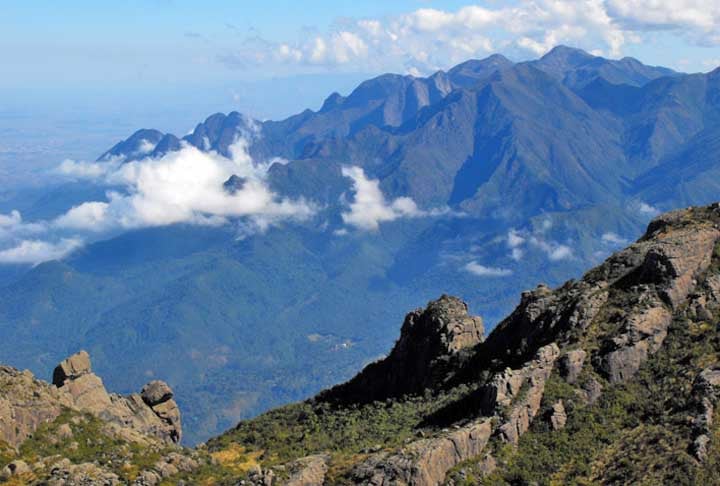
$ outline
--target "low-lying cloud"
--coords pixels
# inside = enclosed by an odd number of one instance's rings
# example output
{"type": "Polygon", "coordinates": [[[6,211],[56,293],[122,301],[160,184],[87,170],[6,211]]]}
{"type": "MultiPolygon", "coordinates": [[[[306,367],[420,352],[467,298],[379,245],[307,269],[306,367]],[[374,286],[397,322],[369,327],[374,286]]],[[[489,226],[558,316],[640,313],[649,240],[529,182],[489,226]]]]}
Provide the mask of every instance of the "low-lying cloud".
{"type": "Polygon", "coordinates": [[[264,180],[266,167],[255,165],[248,155],[244,141],[239,141],[231,149],[232,158],[226,158],[214,152],[204,152],[188,144],[177,152],[171,152],[159,159],[145,159],[124,164],[104,176],[105,183],[125,188],[125,192],[109,192],[107,201],[90,201],[74,207],[53,222],[59,228],[93,231],[105,231],[116,228],[128,229],[184,223],[199,224],[223,224],[230,218],[247,217],[263,230],[275,222],[286,219],[305,219],[313,214],[314,207],[303,199],[291,200],[272,193],[264,180]],[[242,187],[232,192],[225,190],[223,184],[233,174],[244,179],[242,187]]]}
{"type": "Polygon", "coordinates": [[[342,175],[351,179],[353,184],[353,199],[349,204],[349,211],[343,212],[342,217],[344,223],[361,230],[372,231],[378,231],[381,222],[388,222],[403,218],[410,218],[437,215],[446,211],[424,211],[419,209],[414,201],[408,197],[400,197],[388,202],[380,189],[378,180],[368,178],[362,168],[355,166],[347,166],[342,168],[342,175]]]}
{"type": "Polygon", "coordinates": [[[62,238],[58,241],[54,242],[39,240],[23,240],[11,247],[0,251],[0,263],[7,264],[29,264],[34,265],[45,261],[59,259],[67,255],[82,245],[82,240],[75,238],[62,238]]]}
{"type": "Polygon", "coordinates": [[[112,187],[104,201],[88,201],[71,208],[67,212],[52,220],[24,224],[21,214],[16,211],[0,216],[0,263],[27,263],[34,264],[64,256],[80,246],[83,241],[116,231],[183,223],[203,225],[221,225],[242,217],[244,234],[251,227],[258,231],[263,231],[272,225],[289,220],[305,220],[314,214],[316,209],[313,204],[303,199],[292,199],[281,197],[271,191],[266,182],[267,164],[255,164],[248,154],[246,140],[240,139],[230,148],[231,157],[227,158],[213,152],[204,152],[190,145],[156,159],[149,158],[125,163],[115,160],[104,163],[82,163],[65,160],[57,171],[70,176],[88,179],[112,187]],[[232,175],[237,175],[242,183],[231,191],[225,189],[223,185],[232,175]]]}
{"type": "Polygon", "coordinates": [[[574,251],[568,244],[560,243],[548,238],[546,234],[552,227],[552,219],[546,218],[541,223],[533,232],[525,231],[514,229],[509,230],[505,240],[510,251],[510,257],[516,261],[520,261],[525,255],[527,249],[533,249],[541,251],[549,260],[554,261],[568,260],[574,258],[574,251]]]}

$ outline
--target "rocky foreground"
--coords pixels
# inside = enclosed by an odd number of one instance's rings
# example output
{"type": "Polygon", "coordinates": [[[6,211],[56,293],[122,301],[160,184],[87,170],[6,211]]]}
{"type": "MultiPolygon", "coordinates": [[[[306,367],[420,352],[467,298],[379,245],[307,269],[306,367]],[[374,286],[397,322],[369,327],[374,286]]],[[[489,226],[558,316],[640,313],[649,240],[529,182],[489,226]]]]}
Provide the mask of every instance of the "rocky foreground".
{"type": "Polygon", "coordinates": [[[581,278],[553,290],[543,285],[524,293],[517,308],[484,339],[482,320],[469,315],[461,300],[446,296],[407,316],[396,346],[385,359],[370,365],[355,378],[304,403],[273,411],[245,423],[208,444],[215,451],[239,446],[255,456],[263,474],[283,484],[360,484],[373,485],[634,483],[657,484],[717,484],[720,461],[720,435],[716,410],[720,389],[720,246],[720,205],[671,212],[655,219],[639,241],[619,252],[581,278]]]}
{"type": "Polygon", "coordinates": [[[60,363],[54,370],[52,384],[37,379],[30,372],[2,366],[0,372],[0,480],[20,484],[72,485],[111,485],[127,483],[142,485],[157,485],[164,478],[171,478],[183,471],[187,473],[199,467],[199,456],[177,446],[182,436],[180,413],[170,387],[162,381],[151,381],[139,393],[126,396],[108,393],[100,377],[93,373],[88,353],[81,351],[60,363]]]}
{"type": "Polygon", "coordinates": [[[469,315],[465,303],[447,295],[406,316],[398,342],[386,358],[368,366],[356,377],[305,402],[289,405],[244,422],[193,452],[174,445],[181,438],[180,419],[169,388],[162,382],[150,382],[139,395],[124,397],[107,393],[98,377],[91,373],[88,356],[81,352],[60,364],[50,385],[12,368],[0,368],[0,435],[4,478],[44,484],[242,484],[307,486],[329,484],[401,485],[522,484],[720,484],[720,432],[717,402],[720,396],[720,204],[665,214],[654,220],[640,240],[580,278],[553,290],[543,285],[522,295],[519,306],[485,338],[482,319],[469,315]],[[102,445],[81,435],[91,423],[102,445]]]}

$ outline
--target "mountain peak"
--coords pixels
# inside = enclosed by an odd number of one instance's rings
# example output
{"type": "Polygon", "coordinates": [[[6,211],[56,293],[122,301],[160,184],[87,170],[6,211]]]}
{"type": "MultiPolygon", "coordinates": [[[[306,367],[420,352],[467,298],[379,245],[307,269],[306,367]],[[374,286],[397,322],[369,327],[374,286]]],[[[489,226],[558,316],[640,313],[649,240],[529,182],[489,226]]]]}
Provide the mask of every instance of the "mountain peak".
{"type": "Polygon", "coordinates": [[[597,57],[581,49],[562,45],[558,45],[552,49],[539,59],[538,63],[561,65],[566,66],[577,66],[585,63],[597,57]]]}

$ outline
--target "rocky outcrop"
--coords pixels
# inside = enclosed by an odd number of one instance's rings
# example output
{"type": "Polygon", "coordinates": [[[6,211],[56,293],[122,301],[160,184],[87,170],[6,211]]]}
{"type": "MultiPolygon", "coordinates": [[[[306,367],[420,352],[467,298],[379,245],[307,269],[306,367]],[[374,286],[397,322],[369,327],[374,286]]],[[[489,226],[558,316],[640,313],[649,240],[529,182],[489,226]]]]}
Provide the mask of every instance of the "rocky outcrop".
{"type": "Polygon", "coordinates": [[[73,406],[72,398],[55,387],[35,378],[31,372],[18,370],[10,367],[0,366],[0,441],[16,447],[26,440],[41,424],[53,421],[61,414],[64,408],[73,406]]]}
{"type": "Polygon", "coordinates": [[[568,383],[573,384],[576,382],[582,370],[587,354],[583,349],[577,349],[566,352],[560,359],[558,365],[560,374],[568,383]]]}
{"type": "Polygon", "coordinates": [[[368,366],[350,382],[336,387],[320,396],[323,400],[334,401],[352,401],[357,402],[379,400],[411,393],[418,393],[427,388],[437,387],[449,378],[457,367],[456,363],[464,351],[470,350],[483,340],[484,333],[483,320],[479,317],[469,315],[467,305],[458,298],[444,295],[439,299],[429,303],[425,310],[419,309],[407,314],[401,329],[400,337],[388,356],[382,360],[368,366]]]}
{"type": "Polygon", "coordinates": [[[696,413],[692,421],[693,435],[692,451],[697,460],[702,462],[707,459],[708,447],[711,440],[712,432],[713,418],[716,406],[720,397],[720,365],[716,365],[705,369],[696,377],[692,391],[696,408],[696,413]]]}
{"type": "Polygon", "coordinates": [[[28,371],[20,371],[7,367],[0,367],[0,389],[4,392],[0,396],[0,440],[17,447],[33,433],[42,423],[51,422],[66,409],[93,414],[105,421],[116,435],[139,443],[157,439],[169,443],[179,443],[182,433],[179,408],[172,398],[172,390],[162,382],[152,382],[144,388],[145,398],[139,394],[124,396],[108,393],[101,379],[92,372],[90,358],[87,352],[81,351],[61,362],[53,372],[53,385],[37,379],[28,371]]]}
{"type": "Polygon", "coordinates": [[[502,440],[516,444],[522,434],[528,430],[533,419],[540,410],[545,384],[553,369],[554,364],[560,353],[558,346],[554,343],[543,347],[538,350],[535,359],[519,370],[506,370],[495,378],[484,389],[487,396],[485,400],[488,412],[494,409],[504,420],[498,429],[498,433],[502,440]]]}
{"type": "Polygon", "coordinates": [[[611,382],[622,382],[633,376],[647,359],[649,355],[657,351],[662,344],[667,334],[667,330],[672,320],[672,313],[659,301],[650,301],[646,309],[633,310],[622,325],[623,333],[613,337],[609,342],[610,350],[603,357],[602,369],[611,382]]]}
{"type": "Polygon", "coordinates": [[[379,453],[371,456],[353,471],[351,480],[355,483],[376,486],[405,485],[428,486],[441,484],[449,470],[464,461],[479,455],[487,444],[493,431],[490,419],[462,427],[444,436],[416,441],[396,453],[379,453]]]}
{"type": "Polygon", "coordinates": [[[562,400],[558,400],[552,407],[549,414],[549,422],[552,430],[559,430],[564,428],[567,422],[567,416],[564,405],[562,400]]]}
{"type": "Polygon", "coordinates": [[[323,455],[312,455],[297,460],[286,466],[290,473],[289,478],[284,482],[285,486],[323,486],[328,468],[327,464],[329,460],[329,456],[323,455]]]}

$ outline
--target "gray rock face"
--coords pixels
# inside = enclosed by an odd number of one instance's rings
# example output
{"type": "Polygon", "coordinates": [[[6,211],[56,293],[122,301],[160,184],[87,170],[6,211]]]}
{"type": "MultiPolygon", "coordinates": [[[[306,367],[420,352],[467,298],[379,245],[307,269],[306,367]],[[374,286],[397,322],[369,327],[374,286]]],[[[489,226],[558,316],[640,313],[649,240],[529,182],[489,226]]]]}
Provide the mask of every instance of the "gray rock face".
{"type": "Polygon", "coordinates": [[[339,386],[322,395],[326,400],[365,401],[380,400],[409,393],[417,393],[441,384],[453,368],[452,362],[464,351],[469,350],[483,341],[484,331],[483,322],[480,317],[468,315],[467,305],[458,298],[444,295],[440,299],[430,302],[425,310],[419,309],[408,314],[401,329],[401,335],[388,357],[368,366],[350,382],[339,386]]]}
{"type": "Polygon", "coordinates": [[[179,409],[172,398],[172,391],[164,382],[152,382],[146,386],[147,400],[154,404],[150,405],[138,394],[123,396],[108,393],[101,379],[92,372],[90,357],[84,350],[60,362],[53,373],[53,385],[35,379],[30,372],[21,372],[8,367],[0,367],[0,386],[4,392],[0,398],[0,440],[17,447],[43,423],[54,420],[65,409],[90,413],[102,419],[121,437],[138,442],[157,439],[170,443],[180,442],[182,432],[179,409]]]}
{"type": "Polygon", "coordinates": [[[558,346],[553,343],[539,349],[534,360],[519,370],[507,370],[492,381],[488,391],[491,397],[495,397],[495,408],[501,407],[499,413],[506,418],[498,430],[501,440],[516,444],[522,434],[526,432],[540,408],[546,382],[560,353],[558,346]]]}
{"type": "Polygon", "coordinates": [[[290,475],[288,479],[284,484],[287,486],[323,486],[328,468],[327,464],[330,458],[325,455],[314,455],[302,458],[295,461],[287,466],[290,471],[290,475]]]}
{"type": "Polygon", "coordinates": [[[568,383],[573,384],[576,382],[582,370],[583,365],[587,355],[585,351],[581,349],[578,349],[569,351],[561,357],[558,363],[559,371],[561,375],[568,383]]]}
{"type": "Polygon", "coordinates": [[[694,437],[692,447],[693,452],[697,460],[704,462],[707,458],[708,447],[710,443],[712,434],[713,417],[717,403],[720,398],[720,364],[707,368],[698,374],[693,385],[693,396],[696,406],[696,414],[693,419],[693,433],[694,437]]]}
{"type": "Polygon", "coordinates": [[[651,307],[633,312],[629,315],[624,324],[625,333],[611,339],[614,350],[605,354],[602,369],[612,383],[624,381],[633,376],[650,355],[658,350],[662,344],[667,334],[667,330],[672,320],[672,314],[662,303],[656,301],[650,303],[651,307]]]}
{"type": "Polygon", "coordinates": [[[70,396],[51,385],[36,379],[29,371],[22,372],[11,367],[0,366],[0,388],[2,392],[0,396],[0,440],[16,448],[31,435],[41,424],[52,421],[60,415],[64,408],[73,408],[74,404],[70,396]]]}
{"type": "Polygon", "coordinates": [[[567,416],[564,405],[562,400],[558,400],[552,407],[549,417],[550,425],[553,430],[559,430],[564,428],[566,424],[567,420],[567,416]]]}
{"type": "Polygon", "coordinates": [[[492,435],[492,427],[490,419],[462,427],[457,430],[442,437],[420,440],[410,444],[395,454],[381,453],[372,455],[353,471],[352,481],[357,484],[380,486],[400,485],[433,486],[441,484],[449,470],[464,461],[480,455],[492,435]]]}

